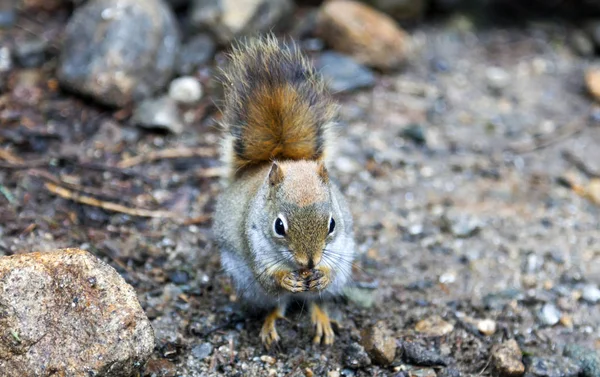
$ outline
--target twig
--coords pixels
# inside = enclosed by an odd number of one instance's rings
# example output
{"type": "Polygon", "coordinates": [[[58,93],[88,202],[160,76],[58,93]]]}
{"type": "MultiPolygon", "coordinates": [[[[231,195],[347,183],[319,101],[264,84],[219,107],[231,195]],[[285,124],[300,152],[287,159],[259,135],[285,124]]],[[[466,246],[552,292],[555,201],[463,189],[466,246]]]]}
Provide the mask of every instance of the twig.
{"type": "Polygon", "coordinates": [[[180,215],[176,213],[165,211],[157,211],[135,208],[129,208],[119,204],[110,202],[102,201],[88,196],[80,195],[68,189],[59,186],[50,182],[46,182],[45,186],[48,191],[65,199],[71,200],[80,203],[101,208],[105,210],[115,212],[127,214],[132,216],[156,218],[178,218],[180,215]]]}
{"type": "Polygon", "coordinates": [[[579,158],[569,151],[567,150],[563,150],[562,153],[563,158],[568,162],[572,164],[579,170],[589,178],[600,178],[600,173],[593,170],[586,165],[584,161],[579,158]]]}
{"type": "Polygon", "coordinates": [[[201,215],[196,217],[187,219],[183,223],[183,225],[189,225],[202,224],[207,222],[210,221],[211,217],[212,216],[206,215],[201,215]]]}
{"type": "Polygon", "coordinates": [[[0,149],[0,159],[4,160],[10,163],[21,164],[24,162],[22,159],[17,156],[16,156],[6,149],[0,149]]]}
{"type": "Polygon", "coordinates": [[[567,131],[551,139],[543,141],[533,146],[533,147],[509,149],[512,152],[518,154],[526,154],[534,152],[554,145],[560,142],[568,139],[582,132],[588,125],[586,121],[584,121],[588,118],[587,114],[574,119],[566,125],[567,131]]]}
{"type": "Polygon", "coordinates": [[[199,157],[214,157],[216,151],[212,148],[200,147],[198,148],[177,148],[167,149],[133,157],[124,159],[117,164],[118,167],[123,168],[128,168],[142,163],[151,162],[162,159],[182,158],[199,157]]]}

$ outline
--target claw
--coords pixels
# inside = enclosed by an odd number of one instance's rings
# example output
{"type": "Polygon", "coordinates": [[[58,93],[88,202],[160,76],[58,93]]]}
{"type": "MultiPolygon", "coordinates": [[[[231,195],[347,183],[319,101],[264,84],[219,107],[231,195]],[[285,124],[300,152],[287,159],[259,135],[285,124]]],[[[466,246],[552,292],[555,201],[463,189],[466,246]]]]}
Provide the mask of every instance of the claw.
{"type": "Polygon", "coordinates": [[[308,282],[308,290],[313,291],[321,291],[325,289],[329,284],[330,280],[328,275],[319,270],[318,269],[308,282]]]}
{"type": "Polygon", "coordinates": [[[267,315],[264,322],[260,332],[260,338],[266,349],[270,349],[272,345],[278,342],[280,338],[276,330],[276,323],[277,319],[284,319],[282,312],[279,308],[277,308],[267,315]]]}
{"type": "Polygon", "coordinates": [[[320,344],[321,342],[326,345],[331,345],[334,341],[335,335],[331,325],[331,321],[327,313],[318,306],[317,304],[313,303],[311,309],[311,320],[315,328],[315,335],[313,339],[313,344],[320,344]]]}
{"type": "Polygon", "coordinates": [[[282,287],[289,291],[296,293],[297,292],[301,292],[305,291],[304,281],[297,272],[290,272],[286,273],[281,281],[282,287]]]}

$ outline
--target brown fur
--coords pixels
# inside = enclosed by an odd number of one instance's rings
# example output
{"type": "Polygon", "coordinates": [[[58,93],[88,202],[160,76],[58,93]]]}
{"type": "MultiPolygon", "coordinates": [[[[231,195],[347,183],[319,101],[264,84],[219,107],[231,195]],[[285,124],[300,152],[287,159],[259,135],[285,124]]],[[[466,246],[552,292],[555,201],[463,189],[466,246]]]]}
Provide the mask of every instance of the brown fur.
{"type": "Polygon", "coordinates": [[[241,172],[250,167],[269,163],[275,160],[323,160],[327,157],[328,142],[332,140],[331,129],[336,108],[331,100],[319,75],[293,44],[281,47],[273,35],[238,44],[231,54],[229,67],[224,71],[225,99],[224,124],[227,130],[224,142],[224,157],[228,166],[233,170],[231,176],[239,176],[241,172]]]}

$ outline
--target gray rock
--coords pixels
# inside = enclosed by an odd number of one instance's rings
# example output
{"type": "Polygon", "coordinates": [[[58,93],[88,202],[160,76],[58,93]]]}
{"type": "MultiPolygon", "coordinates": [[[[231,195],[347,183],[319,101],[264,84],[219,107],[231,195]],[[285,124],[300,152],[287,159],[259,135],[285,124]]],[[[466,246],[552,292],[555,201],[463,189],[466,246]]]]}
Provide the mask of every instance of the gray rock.
{"type": "Polygon", "coordinates": [[[193,104],[197,102],[201,99],[202,95],[202,87],[196,78],[189,76],[184,77],[180,77],[172,81],[169,88],[169,97],[177,102],[185,104],[193,104]]]}
{"type": "Polygon", "coordinates": [[[587,284],[589,285],[584,286],[582,292],[582,298],[586,301],[593,304],[600,302],[600,290],[597,286],[592,284],[587,284]]]}
{"type": "Polygon", "coordinates": [[[505,377],[518,377],[523,375],[525,371],[525,367],[522,361],[522,352],[517,342],[513,338],[493,347],[491,351],[491,358],[493,366],[498,375],[505,377]]]}
{"type": "Polygon", "coordinates": [[[571,360],[567,358],[559,356],[553,356],[551,357],[533,357],[527,360],[526,361],[528,375],[540,377],[575,377],[579,376],[582,370],[580,366],[571,360]]]}
{"type": "Polygon", "coordinates": [[[188,41],[183,45],[179,52],[176,65],[176,70],[179,75],[189,75],[191,74],[200,67],[210,61],[215,53],[216,45],[212,38],[207,34],[199,34],[188,41]]]}
{"type": "Polygon", "coordinates": [[[196,359],[203,360],[210,356],[213,350],[213,348],[212,344],[207,342],[199,345],[194,346],[191,351],[192,354],[196,359]]]}
{"type": "Polygon", "coordinates": [[[468,238],[473,236],[477,234],[481,229],[482,225],[480,221],[476,218],[467,215],[454,213],[450,213],[448,214],[444,214],[441,218],[441,230],[452,233],[455,236],[459,238],[468,238]]]}
{"type": "Polygon", "coordinates": [[[163,97],[147,99],[141,102],[136,108],[133,115],[132,120],[135,124],[143,128],[152,129],[165,130],[177,134],[183,132],[184,127],[180,117],[176,102],[168,96],[163,96],[163,97]]]}
{"type": "Polygon", "coordinates": [[[75,10],[66,28],[64,45],[58,69],[58,78],[64,87],[92,98],[101,103],[112,106],[122,106],[132,101],[137,101],[147,97],[165,86],[171,76],[180,42],[175,19],[170,8],[161,0],[91,0],[75,10]]]}
{"type": "Polygon", "coordinates": [[[403,352],[402,356],[405,362],[414,365],[431,367],[432,366],[447,366],[449,361],[437,352],[432,351],[416,343],[406,341],[402,343],[403,352]]]}
{"type": "Polygon", "coordinates": [[[3,377],[46,376],[51,369],[56,376],[110,376],[127,377],[133,375],[148,359],[154,348],[154,336],[150,324],[137,300],[136,293],[114,269],[85,251],[74,249],[64,249],[52,252],[23,254],[0,258],[0,314],[0,369],[3,377]]]}
{"type": "Polygon", "coordinates": [[[364,348],[374,363],[383,366],[391,364],[394,360],[397,346],[395,340],[383,321],[379,321],[374,325],[366,328],[361,331],[361,344],[364,348]]]}
{"type": "Polygon", "coordinates": [[[564,355],[572,359],[581,367],[582,371],[582,377],[600,377],[600,355],[596,351],[574,344],[570,344],[565,347],[564,351],[564,355]]]}
{"type": "Polygon", "coordinates": [[[545,303],[538,314],[538,317],[541,323],[547,326],[553,326],[557,324],[560,320],[562,314],[558,308],[554,304],[550,303],[545,303]]]}
{"type": "Polygon", "coordinates": [[[352,368],[362,368],[371,365],[371,360],[364,347],[357,343],[352,343],[347,347],[345,351],[344,362],[345,366],[352,368]]]}
{"type": "Polygon", "coordinates": [[[220,43],[227,43],[237,37],[245,35],[253,35],[272,30],[293,13],[294,5],[293,0],[194,0],[190,8],[189,18],[192,29],[199,31],[210,31],[220,43]]]}
{"type": "Polygon", "coordinates": [[[332,92],[344,92],[371,87],[375,84],[375,74],[369,69],[349,57],[335,52],[329,51],[323,53],[315,62],[315,68],[320,71],[325,80],[328,87],[332,92]]]}
{"type": "Polygon", "coordinates": [[[491,90],[498,93],[504,90],[510,83],[511,78],[509,74],[503,69],[499,67],[488,67],[485,72],[486,81],[489,88],[491,90]]]}
{"type": "Polygon", "coordinates": [[[9,48],[5,46],[1,46],[3,47],[0,47],[0,73],[7,72],[11,70],[12,66],[11,52],[9,48]]]}
{"type": "Polygon", "coordinates": [[[48,42],[39,38],[32,39],[26,40],[17,43],[14,52],[15,59],[20,66],[26,68],[33,68],[40,67],[46,61],[46,51],[48,46],[48,42]]]}
{"type": "Polygon", "coordinates": [[[405,128],[402,132],[402,136],[410,140],[419,145],[425,145],[427,140],[426,139],[426,135],[425,130],[423,126],[419,124],[411,124],[405,128]]]}

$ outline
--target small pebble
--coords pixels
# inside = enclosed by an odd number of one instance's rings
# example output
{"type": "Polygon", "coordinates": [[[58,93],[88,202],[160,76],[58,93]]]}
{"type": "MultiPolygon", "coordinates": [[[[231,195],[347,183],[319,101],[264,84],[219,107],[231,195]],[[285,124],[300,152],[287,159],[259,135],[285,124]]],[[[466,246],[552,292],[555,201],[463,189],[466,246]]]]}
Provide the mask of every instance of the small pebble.
{"type": "Polygon", "coordinates": [[[438,337],[446,335],[450,333],[454,330],[454,326],[444,320],[438,316],[433,316],[426,319],[420,321],[416,324],[415,329],[418,332],[428,336],[434,336],[438,337]]]}
{"type": "Polygon", "coordinates": [[[208,63],[215,53],[216,45],[211,36],[207,34],[199,34],[191,39],[182,46],[179,52],[176,67],[177,72],[181,75],[191,75],[201,66],[208,63]]]}
{"type": "Polygon", "coordinates": [[[587,88],[589,92],[596,101],[600,101],[600,67],[595,66],[588,68],[585,74],[585,81],[587,88]]]}
{"type": "Polygon", "coordinates": [[[554,304],[550,303],[546,303],[541,309],[538,316],[539,320],[546,326],[553,326],[559,323],[560,319],[562,315],[560,311],[554,304]]]}
{"type": "Polygon", "coordinates": [[[396,340],[391,336],[390,332],[383,321],[376,322],[376,324],[365,329],[361,333],[361,344],[367,352],[373,362],[380,365],[388,365],[392,363],[395,357],[396,349],[396,340]]]}
{"type": "Polygon", "coordinates": [[[477,329],[484,335],[488,336],[492,335],[496,332],[497,326],[496,322],[490,319],[484,319],[477,322],[477,329]]]}
{"type": "Polygon", "coordinates": [[[579,377],[582,371],[581,366],[570,359],[559,356],[551,356],[549,357],[532,357],[528,363],[528,376],[547,377],[579,377]]]}
{"type": "Polygon", "coordinates": [[[507,377],[517,377],[523,375],[525,371],[525,367],[522,361],[522,353],[520,347],[514,339],[511,339],[499,345],[494,346],[491,351],[492,363],[493,366],[500,376],[507,377]]]}
{"type": "Polygon", "coordinates": [[[304,373],[305,377],[314,377],[314,373],[311,368],[308,368],[308,367],[304,369],[304,373]]]}
{"type": "Polygon", "coordinates": [[[26,40],[16,44],[14,52],[15,59],[21,67],[28,68],[36,68],[41,66],[45,62],[46,56],[46,50],[48,46],[48,42],[42,39],[32,39],[30,40],[26,40]]]}
{"type": "Polygon", "coordinates": [[[510,83],[510,76],[504,69],[497,67],[488,67],[485,72],[488,87],[495,92],[500,92],[507,87],[510,83]]]}
{"type": "Polygon", "coordinates": [[[329,377],[340,377],[340,373],[341,372],[333,370],[335,371],[329,371],[327,375],[329,377]]]}
{"type": "Polygon", "coordinates": [[[430,368],[412,368],[407,371],[408,377],[436,377],[437,375],[434,369],[430,368]]]}
{"type": "Polygon", "coordinates": [[[184,127],[180,119],[179,112],[175,102],[170,97],[164,96],[165,97],[147,99],[141,102],[134,111],[132,119],[135,124],[141,127],[149,129],[160,129],[169,131],[177,134],[183,132],[184,127]]]}
{"type": "Polygon", "coordinates": [[[582,56],[587,57],[594,55],[594,51],[595,49],[594,44],[591,38],[589,38],[587,34],[580,30],[576,30],[571,34],[570,39],[571,44],[573,48],[578,54],[582,56]]]}
{"type": "Polygon", "coordinates": [[[425,129],[422,125],[418,124],[411,124],[402,131],[402,136],[410,140],[418,145],[425,145],[427,140],[426,139],[425,129]]]}
{"type": "Polygon", "coordinates": [[[197,102],[201,99],[202,95],[202,87],[200,83],[194,77],[188,76],[180,77],[172,81],[169,87],[169,97],[177,102],[185,104],[193,104],[197,102]]]}
{"type": "Polygon", "coordinates": [[[600,300],[600,290],[597,286],[590,284],[588,284],[583,288],[582,293],[582,299],[590,303],[595,304],[599,302],[600,300]]]}
{"type": "Polygon", "coordinates": [[[353,368],[360,368],[365,367],[371,365],[371,360],[364,347],[357,343],[352,343],[347,347],[345,351],[344,362],[346,366],[353,368]]]}
{"type": "Polygon", "coordinates": [[[0,46],[0,73],[10,71],[12,67],[12,62],[10,49],[6,46],[2,46],[1,48],[0,46]]]}
{"type": "Polygon", "coordinates": [[[203,360],[210,356],[212,354],[213,348],[212,344],[211,344],[207,342],[200,345],[197,345],[192,348],[191,352],[194,357],[199,360],[203,360]]]}
{"type": "Polygon", "coordinates": [[[415,365],[431,367],[432,366],[448,366],[448,361],[442,356],[437,352],[428,349],[416,343],[412,342],[403,342],[402,346],[403,350],[402,356],[405,362],[415,365]]]}
{"type": "Polygon", "coordinates": [[[262,361],[270,365],[274,365],[276,363],[276,359],[273,357],[268,355],[264,355],[260,357],[261,361],[262,361]]]}

